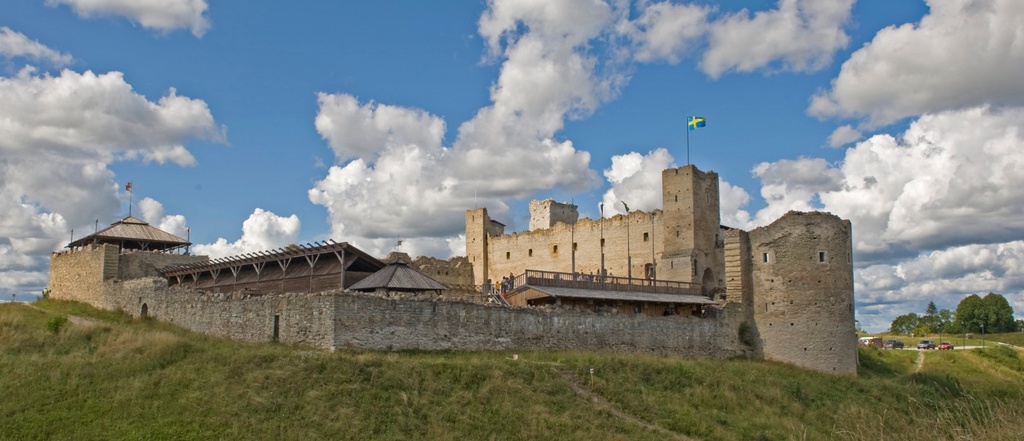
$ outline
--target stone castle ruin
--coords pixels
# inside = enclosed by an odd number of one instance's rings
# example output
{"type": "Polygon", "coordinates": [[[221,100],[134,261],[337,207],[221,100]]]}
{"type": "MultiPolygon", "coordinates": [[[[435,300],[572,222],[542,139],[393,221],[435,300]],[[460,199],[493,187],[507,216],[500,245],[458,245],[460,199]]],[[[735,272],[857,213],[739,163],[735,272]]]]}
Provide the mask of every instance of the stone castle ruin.
{"type": "Polygon", "coordinates": [[[689,165],[662,171],[662,209],[598,219],[580,219],[576,206],[547,200],[530,203],[530,230],[508,234],[482,207],[466,211],[466,255],[444,260],[429,257],[376,259],[348,243],[322,242],[217,259],[188,255],[186,242],[129,217],[98,234],[83,238],[51,257],[50,293],[52,297],[82,301],[98,307],[167,321],[201,332],[252,341],[275,340],[333,348],[445,350],[449,349],[498,350],[564,349],[638,351],[689,356],[766,358],[834,374],[856,374],[857,354],[853,310],[851,223],[828,213],[789,212],[768,226],[746,231],[720,225],[718,175],[689,165]],[[146,241],[157,236],[165,242],[146,241]]]}

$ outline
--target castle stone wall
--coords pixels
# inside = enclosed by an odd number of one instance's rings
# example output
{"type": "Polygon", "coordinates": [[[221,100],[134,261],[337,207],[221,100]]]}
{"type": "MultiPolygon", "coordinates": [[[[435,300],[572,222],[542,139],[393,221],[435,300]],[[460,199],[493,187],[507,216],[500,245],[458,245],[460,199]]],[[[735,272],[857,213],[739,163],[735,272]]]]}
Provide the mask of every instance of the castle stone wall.
{"type": "Polygon", "coordinates": [[[410,349],[433,350],[471,349],[494,350],[602,350],[634,352],[638,351],[691,356],[725,357],[742,355],[746,349],[738,342],[738,322],[727,313],[725,318],[707,319],[691,317],[651,317],[641,314],[600,314],[538,308],[508,308],[470,303],[389,299],[363,294],[337,296],[335,341],[338,347],[366,348],[387,350],[410,349]]]}
{"type": "Polygon", "coordinates": [[[857,354],[854,315],[853,267],[850,254],[852,244],[851,223],[828,213],[815,212],[809,213],[789,212],[771,224],[749,232],[752,267],[753,309],[756,329],[765,358],[787,362],[819,371],[842,374],[856,374],[857,354]]]}
{"type": "Polygon", "coordinates": [[[104,245],[90,245],[78,250],[60,252],[51,254],[49,287],[51,297],[56,299],[82,301],[100,308],[113,309],[108,300],[104,279],[110,279],[117,273],[118,257],[118,246],[106,244],[104,245]]]}
{"type": "Polygon", "coordinates": [[[575,272],[587,274],[601,274],[601,242],[603,236],[605,268],[608,275],[624,277],[630,274],[637,279],[645,277],[646,266],[652,262],[652,250],[655,261],[661,266],[662,241],[658,238],[662,231],[660,210],[656,210],[654,216],[649,212],[634,211],[627,215],[619,215],[603,220],[582,219],[574,224],[557,223],[554,227],[487,238],[488,250],[489,273],[493,283],[510,273],[521,274],[527,269],[542,269],[548,271],[573,272],[573,256],[572,247],[575,242],[575,272]],[[627,255],[631,257],[631,272],[627,264],[627,255]]]}
{"type": "Polygon", "coordinates": [[[174,324],[197,332],[246,341],[270,341],[274,339],[275,317],[277,321],[277,340],[288,343],[305,344],[322,348],[333,348],[333,330],[334,296],[328,293],[251,296],[239,293],[231,294],[204,293],[178,288],[169,288],[164,278],[142,278],[123,282],[106,284],[110,294],[110,309],[121,310],[134,317],[141,317],[144,304],[147,316],[174,324]]]}
{"type": "Polygon", "coordinates": [[[275,316],[277,323],[277,339],[282,342],[305,344],[326,349],[341,348],[392,350],[408,349],[427,350],[534,350],[538,349],[646,352],[684,356],[732,357],[746,355],[750,349],[739,342],[738,331],[741,314],[738,308],[721,312],[717,318],[679,317],[651,317],[643,314],[582,312],[565,308],[507,308],[467,302],[438,301],[433,296],[392,298],[382,295],[333,291],[324,293],[256,296],[203,293],[168,286],[162,278],[141,278],[128,281],[110,280],[104,283],[106,309],[121,310],[134,317],[148,316],[198,332],[246,341],[268,341],[274,338],[275,316]]]}

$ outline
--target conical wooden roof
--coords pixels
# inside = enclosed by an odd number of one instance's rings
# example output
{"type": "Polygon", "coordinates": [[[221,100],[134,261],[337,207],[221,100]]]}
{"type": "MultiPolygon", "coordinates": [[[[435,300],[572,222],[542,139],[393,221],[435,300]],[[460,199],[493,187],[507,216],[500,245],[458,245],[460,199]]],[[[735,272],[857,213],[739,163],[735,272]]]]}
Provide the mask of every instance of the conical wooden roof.
{"type": "Polygon", "coordinates": [[[87,245],[94,243],[106,243],[118,245],[127,249],[156,250],[168,249],[191,245],[188,241],[177,236],[154,227],[142,220],[132,216],[128,216],[93,234],[74,241],[69,244],[68,248],[87,245]]]}
{"type": "Polygon", "coordinates": [[[382,288],[397,291],[425,291],[448,290],[447,286],[429,277],[410,267],[404,262],[400,260],[395,260],[380,270],[351,286],[349,289],[363,291],[372,291],[382,288]]]}

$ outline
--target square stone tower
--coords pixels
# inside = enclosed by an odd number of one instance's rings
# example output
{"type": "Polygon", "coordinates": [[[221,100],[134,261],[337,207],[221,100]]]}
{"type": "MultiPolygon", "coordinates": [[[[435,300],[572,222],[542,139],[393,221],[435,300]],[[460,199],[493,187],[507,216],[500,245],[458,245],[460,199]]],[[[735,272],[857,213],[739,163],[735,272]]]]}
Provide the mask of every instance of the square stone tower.
{"type": "Polygon", "coordinates": [[[529,231],[551,228],[560,221],[568,225],[575,224],[579,218],[578,209],[576,205],[564,203],[559,203],[550,198],[540,201],[535,200],[530,202],[529,206],[530,214],[530,220],[529,231]]]}
{"type": "Polygon", "coordinates": [[[466,211],[466,256],[473,268],[474,284],[481,285],[488,279],[489,258],[490,254],[489,246],[489,236],[499,236],[503,234],[505,225],[492,219],[488,216],[486,208],[479,208],[466,211]]]}
{"type": "Polygon", "coordinates": [[[659,269],[659,276],[669,280],[676,280],[702,284],[706,293],[718,285],[717,280],[723,276],[715,251],[717,246],[720,227],[719,177],[714,171],[702,172],[693,165],[662,171],[663,201],[662,235],[664,242],[664,252],[659,269]]]}

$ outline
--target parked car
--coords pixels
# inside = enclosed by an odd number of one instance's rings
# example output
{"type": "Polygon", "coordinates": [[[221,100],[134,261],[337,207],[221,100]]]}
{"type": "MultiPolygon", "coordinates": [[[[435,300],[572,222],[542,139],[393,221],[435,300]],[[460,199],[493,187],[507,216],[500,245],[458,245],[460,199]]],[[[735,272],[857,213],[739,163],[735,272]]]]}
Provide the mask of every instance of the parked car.
{"type": "Polygon", "coordinates": [[[884,344],[884,348],[887,349],[903,349],[905,346],[903,341],[901,340],[887,340],[884,344]]]}
{"type": "Polygon", "coordinates": [[[939,344],[938,349],[941,350],[952,350],[954,346],[951,343],[947,342],[943,342],[939,344]]]}
{"type": "Polygon", "coordinates": [[[930,340],[923,340],[918,343],[917,348],[920,349],[936,349],[936,344],[930,340]]]}
{"type": "Polygon", "coordinates": [[[858,343],[859,346],[864,347],[872,347],[883,348],[883,342],[881,337],[872,337],[869,336],[865,337],[860,337],[858,343]]]}

